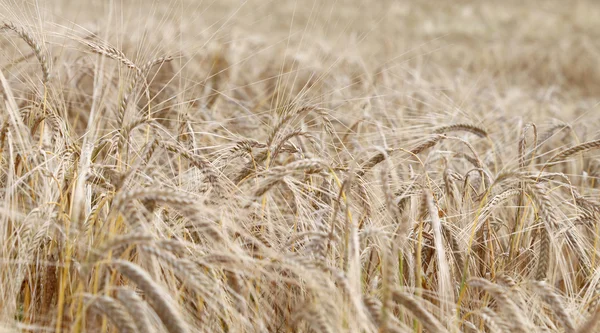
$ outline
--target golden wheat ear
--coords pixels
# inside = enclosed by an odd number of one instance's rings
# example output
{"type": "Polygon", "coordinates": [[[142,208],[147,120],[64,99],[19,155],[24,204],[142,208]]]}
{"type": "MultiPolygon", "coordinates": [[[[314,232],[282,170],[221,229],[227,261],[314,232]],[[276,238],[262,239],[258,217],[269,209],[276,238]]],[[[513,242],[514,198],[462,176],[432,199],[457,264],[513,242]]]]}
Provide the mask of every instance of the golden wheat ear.
{"type": "Polygon", "coordinates": [[[159,284],[155,282],[149,274],[139,266],[127,261],[119,260],[115,260],[111,263],[118,271],[137,285],[139,289],[143,291],[157,315],[170,333],[185,333],[189,332],[187,324],[173,299],[169,295],[159,284]]]}
{"type": "Polygon", "coordinates": [[[0,23],[0,31],[5,30],[9,30],[15,32],[33,51],[40,65],[42,72],[42,82],[45,86],[50,78],[50,67],[45,53],[42,49],[42,43],[35,38],[32,33],[27,30],[23,27],[19,27],[12,22],[8,21],[3,21],[5,22],[0,23]]]}
{"type": "Polygon", "coordinates": [[[125,306],[114,299],[110,297],[102,295],[103,296],[92,296],[86,295],[84,298],[89,305],[90,309],[103,315],[111,321],[120,332],[129,333],[140,333],[136,325],[137,317],[134,321],[134,319],[127,310],[125,306]]]}

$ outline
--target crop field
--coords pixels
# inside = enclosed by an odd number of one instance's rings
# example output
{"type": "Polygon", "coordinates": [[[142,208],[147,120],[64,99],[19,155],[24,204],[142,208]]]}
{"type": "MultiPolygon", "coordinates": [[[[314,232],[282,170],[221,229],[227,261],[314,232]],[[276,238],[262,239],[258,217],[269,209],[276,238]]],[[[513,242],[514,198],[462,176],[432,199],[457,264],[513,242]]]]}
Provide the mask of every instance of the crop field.
{"type": "Polygon", "coordinates": [[[0,0],[0,332],[105,333],[281,332],[318,333],[600,332],[600,13],[600,1],[508,1],[278,0],[0,0]]]}

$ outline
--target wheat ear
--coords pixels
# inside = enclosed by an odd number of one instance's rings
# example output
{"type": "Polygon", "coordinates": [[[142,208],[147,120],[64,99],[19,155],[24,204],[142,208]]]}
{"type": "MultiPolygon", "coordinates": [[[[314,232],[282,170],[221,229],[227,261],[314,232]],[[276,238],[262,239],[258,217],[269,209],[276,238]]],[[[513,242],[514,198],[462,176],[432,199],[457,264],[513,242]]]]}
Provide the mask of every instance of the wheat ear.
{"type": "Polygon", "coordinates": [[[425,309],[421,303],[414,299],[415,298],[411,295],[400,291],[394,290],[391,295],[393,300],[404,307],[414,315],[423,325],[425,329],[431,332],[448,333],[448,330],[442,326],[438,319],[433,316],[430,312],[425,309]]]}
{"type": "Polygon", "coordinates": [[[533,123],[528,123],[523,127],[521,137],[519,141],[518,153],[519,155],[519,166],[521,169],[525,168],[526,162],[526,156],[525,152],[527,145],[527,141],[526,141],[528,129],[533,128],[533,135],[534,139],[532,147],[533,147],[532,151],[526,155],[531,155],[533,159],[534,155],[535,157],[535,152],[537,148],[538,137],[537,126],[533,123]]]}
{"type": "Polygon", "coordinates": [[[567,158],[573,155],[578,153],[587,151],[598,148],[600,147],[600,139],[598,140],[590,141],[577,145],[573,146],[562,151],[551,158],[544,166],[548,165],[554,162],[554,163],[563,161],[567,158]]]}
{"type": "Polygon", "coordinates": [[[570,317],[567,313],[564,304],[560,298],[556,293],[546,282],[542,281],[537,281],[532,283],[536,289],[545,302],[546,302],[555,313],[560,321],[564,328],[566,333],[575,333],[575,327],[570,317]]]}
{"type": "Polygon", "coordinates": [[[84,297],[87,301],[91,301],[91,309],[103,314],[118,328],[119,332],[126,333],[143,333],[138,330],[134,320],[125,308],[111,297],[102,295],[93,297],[88,295],[84,297]]]}
{"type": "Polygon", "coordinates": [[[488,132],[481,127],[474,125],[470,124],[460,123],[461,124],[456,124],[439,127],[434,130],[433,133],[438,134],[443,134],[448,132],[459,131],[463,131],[471,133],[483,138],[488,136],[488,132]]]}
{"type": "Polygon", "coordinates": [[[117,298],[127,309],[129,313],[135,320],[135,324],[139,333],[144,332],[155,332],[148,317],[144,307],[145,303],[141,297],[134,291],[130,289],[123,287],[117,288],[117,298]]]}
{"type": "Polygon", "coordinates": [[[121,63],[127,67],[135,70],[139,70],[138,66],[132,61],[121,51],[111,46],[105,45],[101,45],[90,41],[84,40],[83,42],[94,52],[98,54],[102,55],[117,61],[121,63]]]}
{"type": "Polygon", "coordinates": [[[512,332],[525,333],[529,331],[529,326],[526,319],[522,314],[522,312],[516,305],[503,288],[489,281],[482,278],[471,278],[468,282],[469,285],[482,288],[493,296],[498,303],[499,307],[504,313],[507,318],[513,318],[509,324],[512,332]]]}
{"type": "Polygon", "coordinates": [[[136,284],[144,293],[149,300],[154,310],[165,326],[170,333],[187,333],[188,329],[185,321],[167,292],[155,282],[147,272],[140,267],[130,262],[122,260],[114,260],[112,263],[120,273],[136,284]]]}
{"type": "Polygon", "coordinates": [[[577,330],[576,333],[583,333],[594,332],[594,330],[600,320],[600,309],[596,309],[596,310],[587,321],[582,324],[577,330]]]}
{"type": "Polygon", "coordinates": [[[33,51],[40,64],[42,71],[42,83],[45,84],[47,83],[50,77],[49,65],[47,59],[46,55],[42,51],[41,44],[34,38],[32,34],[23,28],[17,27],[14,23],[10,22],[3,22],[0,26],[0,30],[7,29],[15,32],[33,51]]]}

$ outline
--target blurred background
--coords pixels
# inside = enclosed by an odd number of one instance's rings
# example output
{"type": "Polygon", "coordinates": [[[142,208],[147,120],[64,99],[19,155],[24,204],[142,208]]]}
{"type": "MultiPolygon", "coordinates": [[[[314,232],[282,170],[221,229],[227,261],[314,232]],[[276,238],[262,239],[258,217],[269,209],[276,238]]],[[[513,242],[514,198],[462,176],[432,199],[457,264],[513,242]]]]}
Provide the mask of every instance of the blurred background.
{"type": "MultiPolygon", "coordinates": [[[[319,76],[322,83],[326,74],[335,73],[331,78],[335,83],[315,92],[314,98],[336,91],[342,94],[351,84],[363,80],[386,80],[378,89],[377,96],[402,93],[412,104],[419,100],[428,100],[430,114],[446,114],[445,109],[459,105],[469,114],[477,114],[479,122],[484,122],[489,110],[500,116],[511,114],[551,117],[569,122],[585,116],[595,104],[600,92],[600,70],[598,64],[600,45],[600,4],[596,1],[373,1],[355,0],[319,1],[232,0],[214,1],[7,1],[0,2],[1,17],[25,23],[38,31],[52,46],[80,49],[80,45],[70,45],[63,37],[73,40],[95,37],[121,49],[131,58],[140,61],[169,53],[181,56],[176,73],[194,73],[184,79],[195,85],[218,72],[228,72],[219,81],[220,88],[231,90],[265,81],[269,74],[290,80],[289,86],[297,85],[297,92],[319,76]],[[542,102],[531,102],[532,96],[538,96],[542,102]],[[193,72],[197,66],[205,66],[203,71],[193,72]]],[[[18,55],[13,48],[5,47],[0,52],[4,60],[18,55]]],[[[340,97],[340,101],[357,96],[355,92],[340,97]]],[[[374,95],[373,91],[366,92],[362,95],[374,95]]],[[[65,56],[65,51],[55,57],[65,56]]]]}

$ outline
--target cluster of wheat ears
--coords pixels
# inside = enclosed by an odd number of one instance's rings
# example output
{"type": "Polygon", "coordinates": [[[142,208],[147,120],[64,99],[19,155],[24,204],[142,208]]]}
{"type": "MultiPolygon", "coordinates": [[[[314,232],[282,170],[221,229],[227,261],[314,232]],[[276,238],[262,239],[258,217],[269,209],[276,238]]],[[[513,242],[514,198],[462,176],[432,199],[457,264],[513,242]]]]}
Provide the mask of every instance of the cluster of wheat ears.
{"type": "Polygon", "coordinates": [[[0,25],[4,54],[23,56],[1,60],[0,79],[0,327],[3,332],[513,332],[592,332],[600,318],[599,228],[600,202],[596,201],[600,161],[594,155],[600,141],[563,122],[497,124],[493,127],[452,119],[443,124],[426,116],[432,100],[421,89],[437,89],[411,77],[392,76],[380,69],[370,78],[342,80],[325,69],[320,77],[301,77],[299,69],[270,64],[235,91],[228,90],[225,80],[245,80],[221,48],[196,61],[183,52],[134,61],[123,48],[114,47],[97,36],[69,36],[69,42],[50,44],[30,26],[7,20],[0,25]],[[354,102],[351,95],[391,85],[392,80],[402,81],[409,97],[403,110],[371,100],[354,102]],[[295,83],[283,84],[282,72],[294,73],[295,83]],[[354,87],[341,98],[334,86],[354,87]],[[205,62],[209,69],[191,66],[192,61],[205,62]]]}

